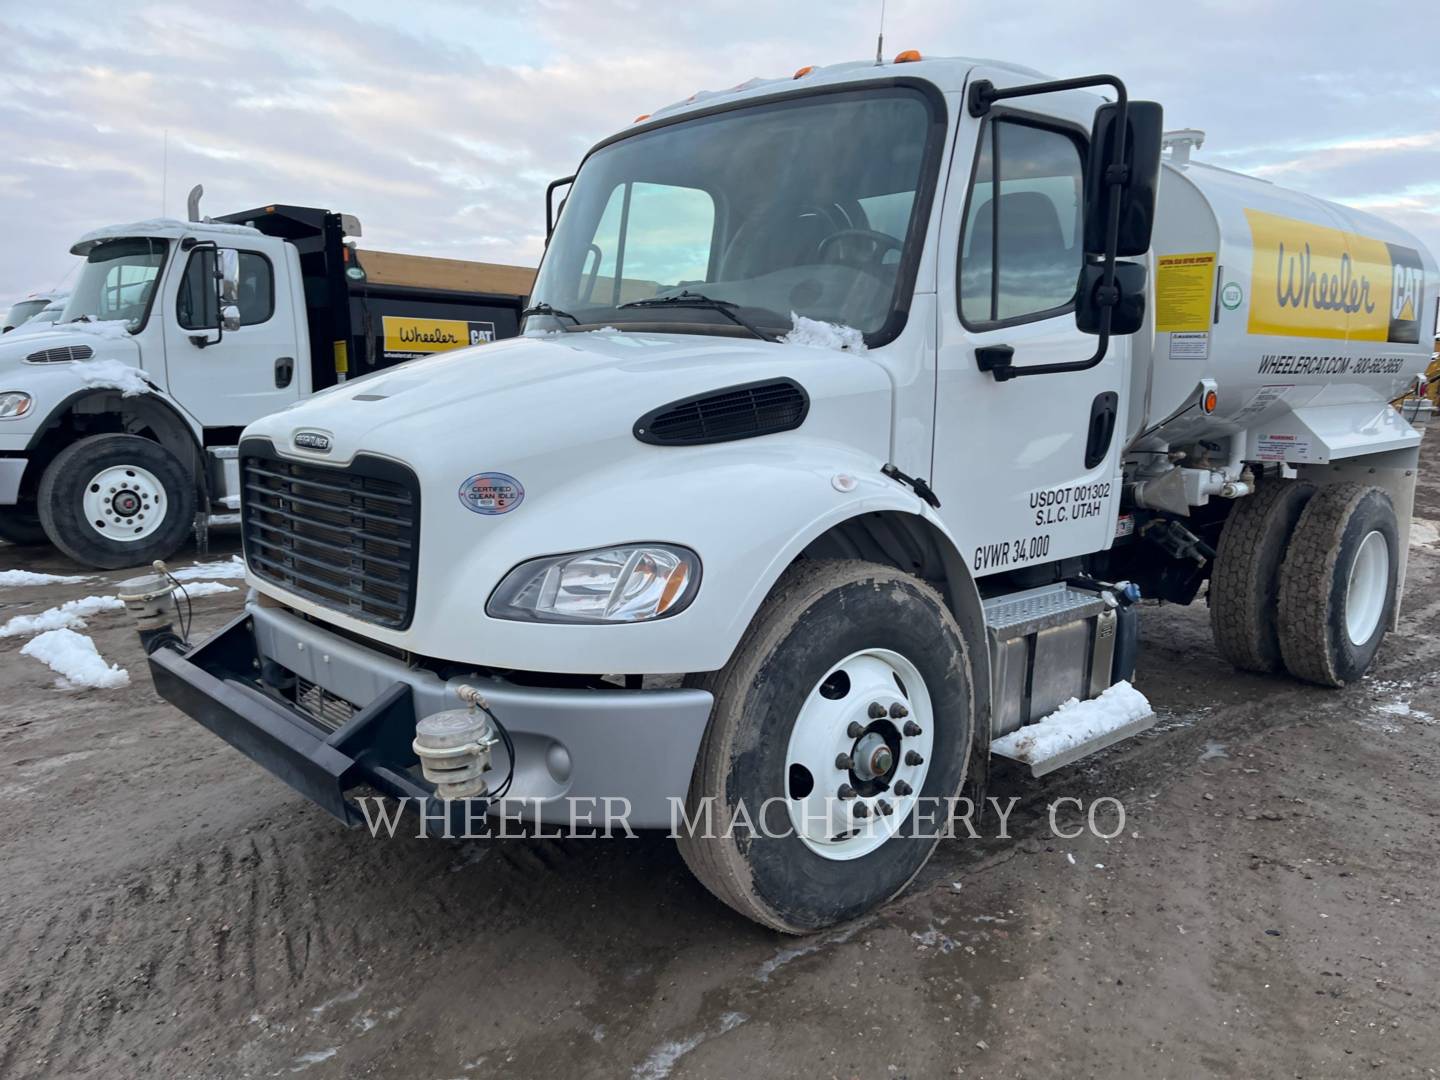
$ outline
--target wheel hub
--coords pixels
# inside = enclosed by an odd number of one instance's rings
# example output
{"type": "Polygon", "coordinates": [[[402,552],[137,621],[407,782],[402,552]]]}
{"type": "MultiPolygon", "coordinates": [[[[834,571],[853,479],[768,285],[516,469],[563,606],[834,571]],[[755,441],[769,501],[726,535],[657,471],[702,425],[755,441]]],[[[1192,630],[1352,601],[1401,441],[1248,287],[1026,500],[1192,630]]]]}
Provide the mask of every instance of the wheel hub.
{"type": "Polygon", "coordinates": [[[106,468],[94,475],[86,485],[82,497],[83,517],[95,532],[111,540],[126,543],[142,540],[151,535],[162,525],[165,515],[165,489],[160,480],[148,470],[136,465],[120,465],[106,468]]]}
{"type": "Polygon", "coordinates": [[[874,649],[855,653],[841,661],[813,688],[795,719],[787,751],[787,806],[795,833],[807,847],[827,858],[841,861],[858,858],[883,845],[905,823],[923,791],[934,741],[931,702],[922,676],[906,658],[890,650],[874,649]]]}

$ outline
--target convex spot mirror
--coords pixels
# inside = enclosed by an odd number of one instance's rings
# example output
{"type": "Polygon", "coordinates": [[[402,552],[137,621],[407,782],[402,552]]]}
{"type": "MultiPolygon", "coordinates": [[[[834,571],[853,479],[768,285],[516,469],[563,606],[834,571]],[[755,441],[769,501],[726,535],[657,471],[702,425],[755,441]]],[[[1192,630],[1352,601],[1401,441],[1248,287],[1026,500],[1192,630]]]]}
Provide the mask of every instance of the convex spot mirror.
{"type": "MultiPolygon", "coordinates": [[[[1159,103],[1147,101],[1130,101],[1127,108],[1125,164],[1127,168],[1127,181],[1119,191],[1119,223],[1115,255],[1122,258],[1140,256],[1149,250],[1154,219],[1163,134],[1163,110],[1159,103]]],[[[1084,247],[1087,254],[1102,256],[1106,253],[1107,230],[1113,198],[1117,197],[1108,180],[1107,173],[1114,161],[1115,141],[1119,134],[1118,106],[1112,103],[1100,106],[1096,111],[1085,177],[1084,247]]]]}
{"type": "MultiPolygon", "coordinates": [[[[1111,335],[1128,335],[1137,332],[1143,324],[1145,312],[1146,267],[1141,263],[1117,261],[1114,266],[1114,286],[1118,293],[1113,305],[1109,330],[1111,335]]],[[[1101,315],[1104,309],[1101,292],[1104,275],[1103,262],[1086,263],[1079,276],[1075,315],[1077,328],[1084,333],[1098,335],[1101,331],[1101,315]]]]}

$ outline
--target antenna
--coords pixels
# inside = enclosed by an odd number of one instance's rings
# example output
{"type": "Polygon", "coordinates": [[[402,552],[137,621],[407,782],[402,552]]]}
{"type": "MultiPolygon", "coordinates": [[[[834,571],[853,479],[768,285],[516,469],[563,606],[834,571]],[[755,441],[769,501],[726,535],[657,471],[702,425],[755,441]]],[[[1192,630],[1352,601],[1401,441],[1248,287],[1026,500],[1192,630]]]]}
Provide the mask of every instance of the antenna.
{"type": "Polygon", "coordinates": [[[879,31],[877,42],[877,47],[875,63],[876,66],[882,66],[883,62],[883,52],[884,30],[886,7],[886,0],[881,0],[881,7],[879,31]]]}
{"type": "Polygon", "coordinates": [[[166,217],[168,178],[168,129],[164,129],[163,133],[162,166],[162,195],[161,218],[166,217]]]}

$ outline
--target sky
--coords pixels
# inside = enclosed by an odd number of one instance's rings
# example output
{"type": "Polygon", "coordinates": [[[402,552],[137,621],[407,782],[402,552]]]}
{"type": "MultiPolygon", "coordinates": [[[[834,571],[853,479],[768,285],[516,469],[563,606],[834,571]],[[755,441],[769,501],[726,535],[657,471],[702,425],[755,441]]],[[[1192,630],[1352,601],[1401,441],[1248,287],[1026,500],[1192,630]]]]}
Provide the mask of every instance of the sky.
{"type": "MultiPolygon", "coordinates": [[[[242,6],[201,1],[0,0],[0,221],[0,303],[64,282],[78,260],[67,251],[78,235],[100,225],[185,212],[185,193],[197,182],[206,187],[202,210],[215,215],[275,202],[321,206],[360,217],[365,248],[534,265],[543,247],[545,185],[572,171],[592,144],[664,104],[759,76],[874,55],[882,0],[791,0],[787,3],[630,0],[346,0],[249,0],[242,6]]],[[[1134,97],[1161,101],[1169,128],[1196,126],[1208,134],[1199,158],[1392,218],[1440,254],[1440,7],[1431,0],[1155,0],[1117,4],[1053,0],[1000,3],[965,0],[887,0],[884,50],[999,58],[1065,77],[1105,71],[1121,75],[1134,97]]]]}

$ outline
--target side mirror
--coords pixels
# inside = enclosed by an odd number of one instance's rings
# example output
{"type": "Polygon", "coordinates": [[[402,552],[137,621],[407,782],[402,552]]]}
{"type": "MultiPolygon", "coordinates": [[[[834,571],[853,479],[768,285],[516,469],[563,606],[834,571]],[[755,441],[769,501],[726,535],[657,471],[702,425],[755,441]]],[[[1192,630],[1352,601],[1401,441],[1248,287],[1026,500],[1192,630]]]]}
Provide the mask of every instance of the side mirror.
{"type": "Polygon", "coordinates": [[[555,193],[560,189],[572,185],[575,179],[575,174],[554,180],[547,186],[546,195],[546,245],[558,221],[559,215],[563,208],[565,199],[562,198],[557,209],[555,201],[555,193]]]}
{"type": "Polygon", "coordinates": [[[1146,267],[1142,263],[1117,261],[1114,266],[1113,302],[1107,305],[1103,293],[1104,265],[1100,262],[1089,262],[1082,268],[1078,284],[1075,315],[1077,328],[1084,333],[1097,335],[1102,332],[1102,313],[1108,305],[1111,312],[1109,331],[1110,335],[1127,335],[1136,333],[1142,327],[1145,314],[1146,267]]]}
{"type": "Polygon", "coordinates": [[[1096,111],[1085,177],[1084,247],[1087,254],[1103,257],[1107,251],[1107,232],[1115,198],[1119,200],[1117,241],[1114,253],[1117,257],[1137,257],[1149,251],[1154,220],[1163,130],[1163,109],[1157,102],[1131,101],[1127,106],[1125,166],[1126,175],[1123,187],[1114,188],[1110,172],[1115,158],[1115,141],[1120,133],[1117,121],[1118,107],[1114,103],[1100,106],[1096,111]]]}
{"type": "Polygon", "coordinates": [[[235,332],[241,328],[241,313],[238,303],[238,297],[240,280],[240,263],[239,252],[234,249],[217,249],[216,271],[221,329],[226,332],[235,332]]]}

